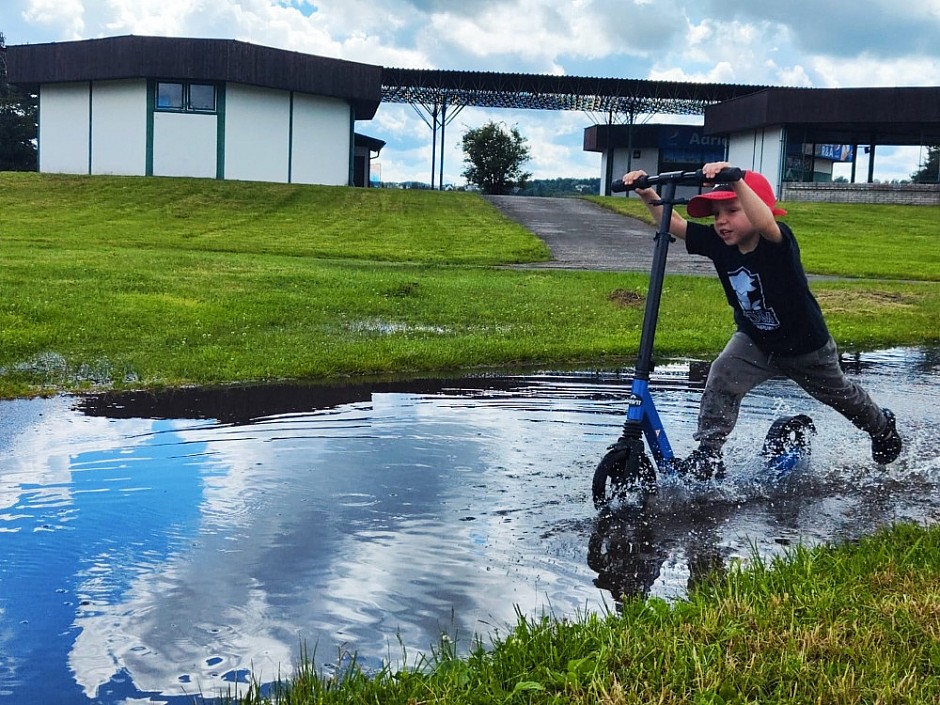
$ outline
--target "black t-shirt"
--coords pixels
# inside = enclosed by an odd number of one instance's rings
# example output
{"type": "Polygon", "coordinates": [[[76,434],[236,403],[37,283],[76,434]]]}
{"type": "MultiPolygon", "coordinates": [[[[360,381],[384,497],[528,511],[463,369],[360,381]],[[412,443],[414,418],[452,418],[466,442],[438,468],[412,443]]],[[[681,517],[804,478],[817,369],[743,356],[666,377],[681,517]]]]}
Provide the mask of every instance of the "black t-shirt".
{"type": "Polygon", "coordinates": [[[685,238],[687,251],[691,254],[704,255],[712,260],[734,314],[738,330],[748,335],[764,353],[793,356],[811,352],[823,346],[829,340],[829,333],[818,303],[811,292],[800,259],[799,245],[786,223],[778,223],[783,236],[781,243],[773,243],[761,237],[755,250],[742,254],[737,247],[726,245],[711,226],[689,221],[685,238]]]}

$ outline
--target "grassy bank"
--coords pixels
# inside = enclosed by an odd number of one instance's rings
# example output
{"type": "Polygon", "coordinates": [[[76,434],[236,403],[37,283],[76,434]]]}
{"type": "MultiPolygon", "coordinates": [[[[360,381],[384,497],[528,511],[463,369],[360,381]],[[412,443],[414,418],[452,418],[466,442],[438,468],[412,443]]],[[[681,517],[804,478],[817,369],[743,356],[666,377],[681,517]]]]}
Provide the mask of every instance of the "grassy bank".
{"type": "MultiPolygon", "coordinates": [[[[413,374],[518,364],[599,366],[632,363],[638,341],[643,307],[617,292],[646,293],[645,274],[513,270],[493,265],[546,260],[546,246],[473,194],[357,189],[179,179],[62,176],[0,173],[0,207],[4,215],[0,244],[0,398],[99,387],[145,387],[286,379],[322,379],[353,375],[413,374]]],[[[882,281],[823,281],[814,285],[836,336],[846,350],[936,341],[940,307],[940,271],[934,239],[914,239],[898,248],[898,214],[887,207],[865,209],[867,228],[855,234],[855,245],[836,253],[856,275],[876,271],[882,281]],[[890,258],[871,245],[888,240],[903,254],[890,258]]],[[[732,322],[715,279],[672,276],[667,281],[656,348],[662,356],[707,355],[721,349],[732,322]]],[[[823,260],[825,248],[811,245],[804,245],[808,268],[823,260]]],[[[938,208],[908,210],[919,217],[938,216],[938,208]]],[[[803,224],[797,211],[791,221],[799,233],[803,224]]]]}
{"type": "Polygon", "coordinates": [[[365,676],[354,666],[342,681],[324,679],[307,661],[290,680],[262,698],[256,689],[240,694],[242,703],[366,703],[399,704],[500,703],[671,704],[780,703],[932,703],[940,701],[940,530],[898,525],[852,545],[792,551],[787,557],[714,576],[685,600],[674,603],[635,599],[626,603],[620,614],[586,615],[572,621],[552,619],[520,620],[511,633],[477,649],[467,658],[456,658],[445,646],[431,659],[408,668],[365,676]]]}

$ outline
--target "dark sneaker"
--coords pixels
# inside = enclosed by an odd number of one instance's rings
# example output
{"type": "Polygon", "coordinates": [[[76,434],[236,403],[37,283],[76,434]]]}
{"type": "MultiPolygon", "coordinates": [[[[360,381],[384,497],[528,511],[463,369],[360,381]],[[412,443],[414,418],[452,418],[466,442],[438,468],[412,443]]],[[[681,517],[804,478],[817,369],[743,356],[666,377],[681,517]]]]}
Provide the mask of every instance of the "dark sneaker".
{"type": "Polygon", "coordinates": [[[712,478],[719,479],[725,477],[725,468],[720,450],[699,446],[687,458],[678,460],[676,464],[677,470],[681,475],[689,475],[700,481],[705,481],[712,478]]]}
{"type": "Polygon", "coordinates": [[[896,429],[896,418],[893,412],[886,408],[882,410],[887,421],[887,426],[879,435],[872,435],[872,457],[875,462],[882,465],[888,464],[896,460],[902,449],[902,440],[896,429]]]}

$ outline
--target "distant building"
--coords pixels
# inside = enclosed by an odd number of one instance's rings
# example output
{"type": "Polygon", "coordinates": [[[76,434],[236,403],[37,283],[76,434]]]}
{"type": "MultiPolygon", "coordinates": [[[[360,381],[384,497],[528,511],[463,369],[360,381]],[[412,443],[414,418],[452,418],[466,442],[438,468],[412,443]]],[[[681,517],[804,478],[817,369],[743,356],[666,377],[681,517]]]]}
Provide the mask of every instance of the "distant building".
{"type": "Polygon", "coordinates": [[[39,92],[39,171],[61,173],[178,176],[334,185],[369,185],[371,157],[384,147],[384,142],[355,133],[355,121],[372,119],[381,101],[382,67],[285,51],[228,40],[126,36],[83,41],[7,46],[7,69],[10,82],[39,92]]]}
{"type": "MultiPolygon", "coordinates": [[[[584,150],[602,152],[601,174],[609,173],[612,181],[630,170],[641,169],[651,174],[673,171],[688,171],[697,169],[707,162],[727,160],[746,167],[765,171],[778,191],[782,182],[827,182],[832,180],[833,164],[841,162],[853,162],[856,149],[852,144],[814,144],[791,138],[784,146],[780,130],[771,133],[755,135],[753,130],[730,136],[708,133],[709,125],[701,126],[647,123],[640,125],[595,125],[586,129],[584,135],[584,150]]],[[[679,187],[679,195],[686,197],[701,190],[689,187],[679,187]]]]}
{"type": "Polygon", "coordinates": [[[856,161],[861,149],[868,155],[868,173],[860,179],[872,183],[876,146],[927,145],[940,143],[940,87],[878,87],[872,88],[771,88],[706,107],[704,121],[706,135],[728,138],[728,160],[739,166],[760,171],[771,181],[780,196],[786,183],[809,183],[832,182],[833,164],[844,162],[851,166],[849,181],[856,182],[856,161]]]}
{"type": "MultiPolygon", "coordinates": [[[[876,146],[929,145],[940,143],[940,87],[818,89],[800,88],[767,88],[709,105],[704,110],[703,127],[647,124],[639,125],[597,125],[585,130],[584,150],[603,152],[601,172],[607,179],[601,188],[630,169],[641,168],[650,173],[698,168],[705,162],[724,159],[740,167],[759,171],[766,176],[781,199],[788,184],[827,184],[833,181],[834,164],[844,163],[850,167],[849,182],[872,181],[876,146]],[[857,156],[863,152],[867,157],[868,175],[856,175],[857,156]]],[[[817,199],[825,194],[806,191],[817,199]]]]}
{"type": "MultiPolygon", "coordinates": [[[[673,171],[683,171],[699,169],[705,162],[724,160],[727,150],[726,138],[706,135],[702,126],[648,123],[640,125],[594,125],[584,130],[584,150],[602,153],[601,174],[605,175],[600,186],[603,194],[609,182],[620,177],[629,170],[641,169],[651,174],[673,171]]],[[[697,193],[699,189],[680,187],[677,194],[684,196],[697,193]]]]}

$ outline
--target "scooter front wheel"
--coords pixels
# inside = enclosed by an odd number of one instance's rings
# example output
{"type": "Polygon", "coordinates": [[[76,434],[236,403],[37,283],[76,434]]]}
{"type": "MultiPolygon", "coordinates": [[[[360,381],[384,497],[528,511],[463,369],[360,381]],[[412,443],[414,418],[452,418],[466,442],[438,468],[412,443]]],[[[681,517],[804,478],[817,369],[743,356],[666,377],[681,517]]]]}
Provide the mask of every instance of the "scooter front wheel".
{"type": "Polygon", "coordinates": [[[762,455],[771,474],[778,479],[788,474],[807,461],[810,454],[810,441],[816,430],[811,418],[802,414],[792,416],[784,416],[777,419],[769,429],[762,448],[762,455]]]}
{"type": "Polygon", "coordinates": [[[592,486],[592,494],[595,507],[599,509],[608,506],[613,500],[621,500],[631,494],[647,495],[656,493],[656,474],[652,463],[643,448],[642,441],[621,440],[610,448],[595,470],[592,486]]]}

